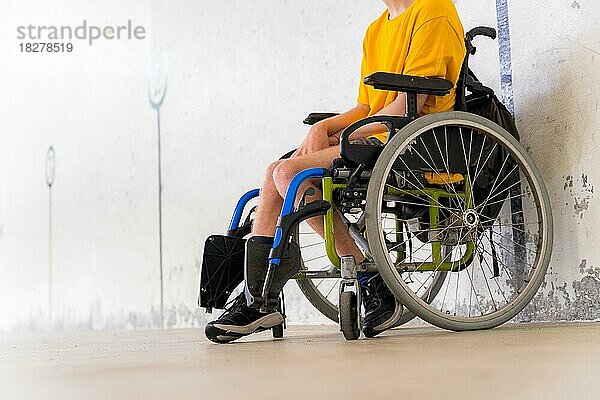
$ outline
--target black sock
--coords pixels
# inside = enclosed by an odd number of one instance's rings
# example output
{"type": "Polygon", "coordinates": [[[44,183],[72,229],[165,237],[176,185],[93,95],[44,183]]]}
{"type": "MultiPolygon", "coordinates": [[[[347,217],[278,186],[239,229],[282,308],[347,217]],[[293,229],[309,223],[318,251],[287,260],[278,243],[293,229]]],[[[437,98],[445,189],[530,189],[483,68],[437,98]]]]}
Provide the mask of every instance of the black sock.
{"type": "MultiPolygon", "coordinates": [[[[360,271],[358,272],[357,273],[357,279],[361,286],[364,286],[370,279],[376,275],[377,275],[377,273],[371,272],[364,272],[360,271]]],[[[362,263],[364,263],[368,262],[368,258],[365,258],[362,263]]]]}

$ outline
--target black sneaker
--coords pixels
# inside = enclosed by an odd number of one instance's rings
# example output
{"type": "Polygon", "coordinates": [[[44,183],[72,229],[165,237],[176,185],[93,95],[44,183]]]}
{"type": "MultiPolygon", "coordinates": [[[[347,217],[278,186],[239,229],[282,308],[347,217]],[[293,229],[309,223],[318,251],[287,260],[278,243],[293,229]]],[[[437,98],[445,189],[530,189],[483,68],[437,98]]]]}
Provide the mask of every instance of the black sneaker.
{"type": "Polygon", "coordinates": [[[398,321],[402,315],[403,307],[396,299],[379,274],[376,274],[373,278],[369,279],[365,285],[361,285],[361,291],[362,303],[365,309],[365,315],[362,322],[362,330],[366,337],[374,337],[388,329],[392,328],[398,321]]]}
{"type": "Polygon", "coordinates": [[[242,292],[233,302],[231,306],[216,320],[209,323],[205,326],[205,334],[208,339],[216,343],[228,343],[247,335],[266,330],[283,323],[284,319],[282,315],[279,311],[268,313],[263,313],[258,310],[251,309],[247,306],[245,294],[242,292]]]}

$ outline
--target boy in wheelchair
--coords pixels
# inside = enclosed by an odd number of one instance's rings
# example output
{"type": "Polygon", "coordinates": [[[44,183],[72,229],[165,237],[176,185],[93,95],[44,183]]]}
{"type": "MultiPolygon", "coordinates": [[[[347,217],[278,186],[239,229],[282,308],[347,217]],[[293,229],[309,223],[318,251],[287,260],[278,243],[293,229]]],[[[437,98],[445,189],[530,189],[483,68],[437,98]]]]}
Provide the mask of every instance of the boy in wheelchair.
{"type": "MultiPolygon", "coordinates": [[[[271,328],[283,323],[284,317],[278,309],[259,308],[260,291],[255,282],[264,282],[269,256],[276,232],[277,219],[281,211],[288,188],[296,175],[307,168],[329,168],[340,155],[340,136],[344,130],[357,121],[376,115],[408,115],[406,95],[394,91],[378,90],[364,83],[364,78],[378,70],[406,75],[443,78],[456,85],[466,53],[463,28],[452,0],[383,0],[387,8],[368,28],[364,39],[361,75],[357,105],[348,111],[338,115],[330,115],[314,124],[297,150],[289,158],[272,162],[266,170],[252,227],[252,236],[246,244],[245,270],[246,288],[233,302],[229,309],[216,320],[205,326],[206,337],[215,343],[226,343],[255,332],[271,328]]],[[[360,285],[362,304],[365,310],[361,328],[365,336],[372,337],[394,326],[401,314],[402,307],[378,274],[363,272],[356,275],[360,285]]],[[[365,257],[350,235],[346,226],[338,215],[334,215],[335,247],[339,256],[353,256],[357,262],[366,262],[365,257]]],[[[418,94],[416,112],[420,115],[454,110],[456,95],[454,87],[449,94],[442,96],[418,94]]],[[[387,141],[387,130],[380,124],[368,124],[354,131],[350,137],[351,142],[382,147],[387,141]]],[[[306,181],[300,187],[300,192],[305,194],[300,201],[307,203],[321,199],[320,187],[306,181]]],[[[312,217],[306,221],[320,236],[324,234],[323,217],[312,217]]],[[[273,283],[276,292],[294,273],[278,275],[273,283]]]]}

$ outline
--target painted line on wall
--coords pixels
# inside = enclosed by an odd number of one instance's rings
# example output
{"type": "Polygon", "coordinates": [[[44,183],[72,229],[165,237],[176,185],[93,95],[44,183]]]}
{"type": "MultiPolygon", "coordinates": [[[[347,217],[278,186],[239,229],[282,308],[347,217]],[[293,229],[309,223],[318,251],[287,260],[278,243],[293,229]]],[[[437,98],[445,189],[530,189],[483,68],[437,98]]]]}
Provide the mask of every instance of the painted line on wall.
{"type": "Polygon", "coordinates": [[[46,184],[48,188],[48,310],[49,326],[53,326],[55,317],[54,314],[54,274],[53,251],[54,244],[53,231],[53,187],[55,176],[56,157],[54,148],[51,144],[46,152],[45,165],[45,174],[46,184]]]}
{"type": "Polygon", "coordinates": [[[160,273],[159,277],[160,281],[160,305],[161,327],[164,328],[165,321],[164,320],[164,280],[163,251],[163,226],[162,203],[162,164],[161,135],[160,112],[160,108],[156,107],[157,121],[157,137],[158,179],[158,212],[159,234],[159,263],[160,273]]]}
{"type": "Polygon", "coordinates": [[[153,50],[150,71],[148,91],[148,98],[153,109],[156,109],[157,123],[157,164],[158,186],[158,218],[159,260],[160,298],[160,324],[163,329],[165,327],[164,308],[164,276],[163,253],[163,229],[162,184],[162,159],[161,136],[161,131],[160,108],[166,96],[168,63],[167,56],[162,46],[156,46],[153,50]]]}
{"type": "MultiPolygon", "coordinates": [[[[496,0],[499,52],[500,75],[501,81],[502,101],[513,116],[515,115],[515,110],[513,84],[512,61],[510,31],[509,19],[508,0],[496,0]]],[[[517,229],[513,231],[513,251],[515,267],[519,273],[523,272],[524,264],[519,260],[525,260],[527,255],[525,253],[525,228],[523,216],[523,209],[522,200],[519,195],[523,192],[520,184],[511,189],[510,194],[511,199],[510,203],[511,217],[511,222],[517,229]]]]}
{"type": "Polygon", "coordinates": [[[503,102],[511,113],[515,115],[512,66],[511,47],[508,4],[508,0],[496,0],[496,2],[499,49],[500,71],[502,98],[503,102]]]}

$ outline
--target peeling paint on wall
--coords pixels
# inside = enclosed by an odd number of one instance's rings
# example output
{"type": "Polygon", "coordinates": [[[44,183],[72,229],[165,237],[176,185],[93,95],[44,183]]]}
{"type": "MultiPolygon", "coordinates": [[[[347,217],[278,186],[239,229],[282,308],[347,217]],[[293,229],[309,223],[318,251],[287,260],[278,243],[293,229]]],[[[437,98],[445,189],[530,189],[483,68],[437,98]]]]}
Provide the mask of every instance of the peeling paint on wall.
{"type": "Polygon", "coordinates": [[[502,100],[505,105],[512,114],[515,115],[515,111],[513,87],[512,64],[511,44],[510,33],[509,19],[508,0],[496,0],[497,19],[498,27],[498,37],[501,79],[502,95],[502,100]]]}
{"type": "Polygon", "coordinates": [[[533,321],[567,321],[600,320],[600,267],[588,265],[587,259],[583,259],[579,264],[576,269],[583,277],[570,283],[564,282],[559,285],[555,284],[550,270],[546,281],[539,292],[525,309],[515,319],[520,322],[533,321]]]}
{"type": "Polygon", "coordinates": [[[584,218],[585,212],[589,210],[590,202],[594,195],[594,187],[589,181],[588,175],[582,172],[581,176],[574,179],[571,175],[564,177],[565,181],[563,188],[568,194],[570,196],[570,200],[565,203],[565,206],[569,207],[571,199],[573,201],[573,215],[581,220],[584,218]]]}

